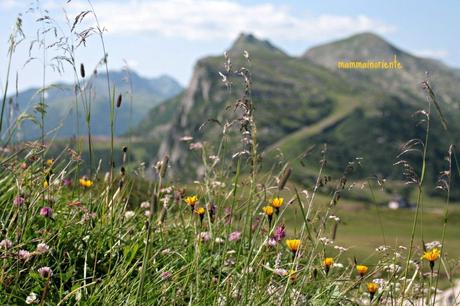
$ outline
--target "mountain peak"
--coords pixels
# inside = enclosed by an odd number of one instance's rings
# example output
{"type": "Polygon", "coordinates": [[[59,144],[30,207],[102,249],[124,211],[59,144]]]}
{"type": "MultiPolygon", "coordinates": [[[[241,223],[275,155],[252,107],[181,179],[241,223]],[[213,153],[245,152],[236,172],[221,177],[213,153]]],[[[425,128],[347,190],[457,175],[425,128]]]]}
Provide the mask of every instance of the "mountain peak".
{"type": "Polygon", "coordinates": [[[282,55],[286,54],[280,49],[273,45],[270,41],[257,38],[256,36],[250,33],[240,33],[236,40],[234,42],[229,50],[232,53],[241,53],[244,49],[250,53],[272,53],[282,55]]]}
{"type": "Polygon", "coordinates": [[[402,51],[400,50],[380,36],[374,33],[370,32],[365,32],[356,34],[342,40],[337,43],[355,45],[353,46],[360,45],[366,48],[372,48],[375,50],[383,48],[385,50],[390,50],[398,53],[402,51]]]}
{"type": "Polygon", "coordinates": [[[339,60],[357,61],[380,60],[389,60],[396,56],[400,57],[407,54],[405,52],[399,49],[378,35],[370,32],[365,32],[350,36],[350,37],[311,48],[304,53],[303,57],[312,60],[312,61],[329,68],[334,68],[339,60]]]}

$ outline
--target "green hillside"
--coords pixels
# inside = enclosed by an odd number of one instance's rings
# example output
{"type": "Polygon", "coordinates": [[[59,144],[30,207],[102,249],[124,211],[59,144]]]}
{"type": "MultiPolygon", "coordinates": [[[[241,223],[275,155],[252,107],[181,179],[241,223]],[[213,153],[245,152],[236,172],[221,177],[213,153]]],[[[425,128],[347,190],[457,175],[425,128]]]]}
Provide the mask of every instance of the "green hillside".
{"type": "MultiPolygon", "coordinates": [[[[328,147],[328,173],[341,173],[348,162],[358,159],[361,165],[358,175],[365,177],[376,175],[399,180],[403,179],[402,169],[394,166],[403,144],[412,139],[423,139],[425,134],[424,116],[415,115],[418,110],[428,107],[421,84],[425,70],[430,71],[441,106],[451,131],[458,130],[456,110],[459,104],[460,91],[455,86],[457,80],[455,70],[433,60],[418,58],[398,49],[376,35],[365,33],[342,41],[311,49],[301,57],[290,56],[267,41],[260,40],[251,35],[240,35],[228,52],[232,67],[226,74],[224,56],[206,57],[196,64],[193,77],[187,89],[181,97],[163,104],[153,109],[136,133],[150,138],[159,136],[162,140],[158,155],[169,154],[178,169],[196,170],[199,157],[187,154],[188,144],[178,140],[184,136],[193,136],[195,140],[206,141],[216,147],[221,136],[221,129],[214,122],[223,124],[238,116],[229,108],[240,96],[243,89],[241,80],[234,71],[243,65],[252,73],[252,97],[256,110],[258,146],[266,165],[271,165],[281,150],[284,160],[294,165],[294,176],[299,180],[307,179],[319,166],[320,150],[325,143],[328,147]],[[405,68],[401,71],[380,70],[376,71],[336,71],[336,60],[390,59],[394,53],[405,68]],[[219,72],[228,76],[233,75],[231,89],[223,83],[219,72]],[[305,150],[312,146],[316,146],[308,160],[300,160],[305,150]],[[204,128],[198,128],[209,119],[214,119],[204,128]],[[249,53],[249,60],[244,57],[245,51],[249,53]]],[[[428,170],[430,184],[434,187],[438,175],[445,167],[444,159],[451,140],[440,124],[438,115],[434,111],[431,120],[428,156],[431,162],[428,170]]],[[[232,154],[242,149],[239,132],[230,133],[226,149],[232,154]]],[[[415,152],[404,157],[417,167],[421,156],[415,152]]]]}

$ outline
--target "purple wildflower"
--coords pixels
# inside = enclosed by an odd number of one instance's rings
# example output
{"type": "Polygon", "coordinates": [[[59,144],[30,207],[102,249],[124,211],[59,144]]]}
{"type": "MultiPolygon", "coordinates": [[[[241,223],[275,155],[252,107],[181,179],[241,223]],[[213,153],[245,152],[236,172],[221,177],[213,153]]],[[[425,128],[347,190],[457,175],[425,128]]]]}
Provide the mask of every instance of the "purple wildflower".
{"type": "Polygon", "coordinates": [[[17,196],[13,201],[13,205],[17,207],[18,207],[23,205],[25,201],[24,197],[20,196],[17,196]]]}
{"type": "Polygon", "coordinates": [[[267,241],[267,246],[271,247],[275,247],[277,242],[275,239],[270,237],[267,241]]]}
{"type": "Polygon", "coordinates": [[[285,232],[285,226],[283,225],[279,225],[281,226],[277,226],[274,231],[273,238],[278,242],[285,238],[286,233],[285,232]]]}
{"type": "Polygon", "coordinates": [[[44,243],[39,243],[37,246],[36,252],[39,254],[41,254],[45,253],[49,251],[49,246],[44,243]]]}
{"type": "Polygon", "coordinates": [[[210,236],[209,232],[202,232],[200,233],[199,233],[197,238],[200,240],[205,242],[210,240],[211,236],[210,236]]]}
{"type": "Polygon", "coordinates": [[[162,280],[166,280],[171,277],[172,273],[171,275],[171,272],[167,271],[163,271],[161,274],[161,276],[162,280]]]}
{"type": "Polygon", "coordinates": [[[5,249],[10,249],[12,247],[13,243],[8,239],[5,239],[0,242],[0,248],[5,249]]]}
{"type": "Polygon", "coordinates": [[[288,271],[284,269],[280,268],[277,268],[273,270],[274,273],[280,276],[286,276],[288,273],[288,271]]]}
{"type": "Polygon", "coordinates": [[[18,255],[19,259],[25,261],[29,259],[31,255],[31,253],[29,251],[21,249],[20,251],[19,249],[18,255]]]}
{"type": "Polygon", "coordinates": [[[52,217],[53,212],[52,208],[48,207],[42,207],[40,210],[40,214],[41,216],[49,218],[52,217]]]}
{"type": "Polygon", "coordinates": [[[51,278],[53,276],[53,272],[51,268],[46,266],[39,268],[38,271],[41,277],[44,278],[51,278]]]}
{"type": "Polygon", "coordinates": [[[235,241],[239,240],[241,236],[241,232],[237,231],[230,233],[229,236],[228,240],[231,241],[235,241]]]}
{"type": "Polygon", "coordinates": [[[65,186],[71,186],[72,184],[72,180],[69,178],[65,178],[62,180],[62,184],[65,186]]]}

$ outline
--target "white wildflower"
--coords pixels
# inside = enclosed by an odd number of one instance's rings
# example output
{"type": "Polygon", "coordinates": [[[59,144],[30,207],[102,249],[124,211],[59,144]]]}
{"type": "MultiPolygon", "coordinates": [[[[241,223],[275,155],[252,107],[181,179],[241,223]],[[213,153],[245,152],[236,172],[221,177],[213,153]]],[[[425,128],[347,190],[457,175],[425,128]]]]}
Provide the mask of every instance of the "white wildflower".
{"type": "Polygon", "coordinates": [[[189,136],[184,136],[180,138],[179,141],[188,142],[188,141],[192,141],[193,139],[193,137],[189,136]]]}
{"type": "Polygon", "coordinates": [[[141,208],[146,209],[150,208],[150,203],[147,201],[145,201],[141,203],[140,206],[141,208]]]}
{"type": "Polygon", "coordinates": [[[333,267],[336,268],[342,268],[345,266],[341,263],[333,263],[333,267]]]}
{"type": "Polygon", "coordinates": [[[25,261],[29,259],[31,255],[29,251],[21,249],[18,253],[19,260],[20,259],[25,261]]]}
{"type": "Polygon", "coordinates": [[[126,211],[125,214],[125,218],[128,219],[129,219],[135,216],[135,212],[133,211],[126,211]]]}
{"type": "Polygon", "coordinates": [[[340,252],[344,252],[348,251],[348,248],[347,248],[340,246],[334,246],[334,249],[338,250],[340,252]]]}
{"type": "Polygon", "coordinates": [[[425,248],[429,250],[436,248],[441,248],[442,246],[441,242],[439,241],[433,241],[425,244],[425,248]]]}
{"type": "Polygon", "coordinates": [[[334,215],[329,216],[329,219],[331,219],[335,221],[335,222],[339,222],[340,220],[340,218],[334,215]]]}
{"type": "Polygon", "coordinates": [[[40,243],[37,245],[36,252],[39,254],[43,254],[48,252],[49,250],[49,246],[44,243],[40,243]]]}
{"type": "Polygon", "coordinates": [[[325,237],[321,237],[320,239],[319,237],[319,241],[323,243],[324,245],[328,245],[333,244],[333,241],[325,237]]]}
{"type": "Polygon", "coordinates": [[[273,272],[278,275],[281,276],[285,276],[289,273],[288,272],[286,269],[278,268],[276,269],[274,269],[273,272]]]}
{"type": "Polygon", "coordinates": [[[222,238],[220,237],[216,237],[218,238],[215,238],[215,242],[219,244],[221,244],[225,242],[226,241],[222,238]]]}
{"type": "Polygon", "coordinates": [[[401,270],[401,266],[395,264],[392,264],[385,266],[384,269],[385,270],[388,272],[393,273],[397,273],[401,270]]]}
{"type": "Polygon", "coordinates": [[[197,142],[195,143],[191,143],[189,147],[190,150],[199,150],[203,148],[203,144],[201,142],[197,142]]]}
{"type": "Polygon", "coordinates": [[[5,249],[10,249],[12,247],[13,243],[8,239],[5,239],[0,242],[0,248],[5,249]]]}
{"type": "Polygon", "coordinates": [[[36,293],[32,292],[27,296],[27,297],[25,301],[27,303],[25,304],[30,304],[37,303],[38,301],[38,297],[36,293]]]}

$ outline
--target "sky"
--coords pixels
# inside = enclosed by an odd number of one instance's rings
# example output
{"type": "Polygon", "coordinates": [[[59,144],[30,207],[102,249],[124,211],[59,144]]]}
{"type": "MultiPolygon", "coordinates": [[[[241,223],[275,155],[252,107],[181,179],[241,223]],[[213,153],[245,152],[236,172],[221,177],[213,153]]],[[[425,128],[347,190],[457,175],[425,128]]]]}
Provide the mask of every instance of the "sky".
{"type": "MultiPolygon", "coordinates": [[[[121,69],[127,63],[129,67],[145,77],[154,77],[164,74],[171,75],[185,87],[190,80],[195,62],[205,56],[223,54],[241,32],[252,33],[261,38],[270,40],[273,44],[294,56],[302,54],[310,47],[366,31],[372,31],[399,47],[414,54],[438,59],[453,67],[460,67],[460,48],[458,16],[460,12],[460,0],[435,1],[395,0],[376,1],[360,0],[327,0],[319,1],[271,0],[237,1],[225,0],[92,0],[92,4],[97,15],[99,23],[105,28],[104,37],[110,69],[121,69]]],[[[8,59],[8,40],[18,14],[22,14],[23,28],[26,38],[17,47],[11,64],[10,83],[14,84],[17,74],[19,90],[35,86],[41,86],[43,79],[43,51],[35,47],[29,55],[29,47],[43,23],[35,21],[41,16],[37,10],[30,12],[27,8],[40,6],[42,10],[47,10],[62,33],[68,33],[69,27],[65,15],[72,22],[79,12],[91,9],[87,0],[0,0],[0,83],[5,84],[8,59]],[[29,57],[35,58],[28,62],[29,57]]],[[[87,46],[76,48],[76,63],[84,63],[86,67],[95,67],[103,56],[100,40],[94,35],[87,40],[87,46]]],[[[50,68],[46,69],[45,82],[72,81],[72,71],[68,66],[63,73],[53,72],[50,68]]],[[[77,28],[81,30],[95,25],[95,18],[90,13],[77,28]]],[[[45,63],[58,54],[48,49],[45,63]]],[[[52,33],[45,34],[46,41],[52,41],[52,33]]]]}

